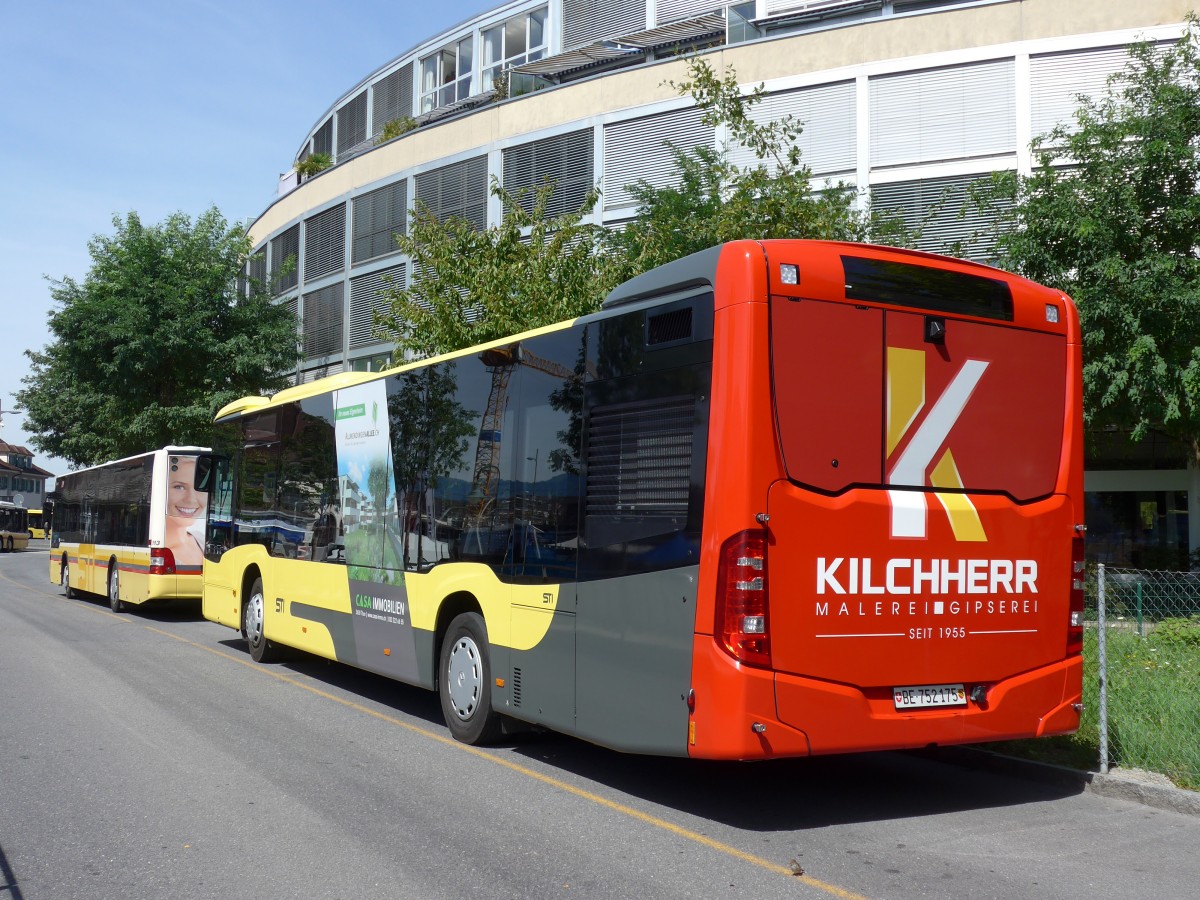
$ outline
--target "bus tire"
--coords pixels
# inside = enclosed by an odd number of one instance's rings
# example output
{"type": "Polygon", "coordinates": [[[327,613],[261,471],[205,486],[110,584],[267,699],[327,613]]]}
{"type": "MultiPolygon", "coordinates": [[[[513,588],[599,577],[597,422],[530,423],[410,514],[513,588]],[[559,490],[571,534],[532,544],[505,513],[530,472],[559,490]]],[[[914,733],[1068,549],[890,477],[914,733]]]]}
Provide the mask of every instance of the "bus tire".
{"type": "Polygon", "coordinates": [[[493,709],[491,698],[491,676],[486,627],[480,614],[472,612],[459,615],[450,624],[441,647],[439,669],[438,688],[443,714],[449,730],[455,739],[473,745],[490,743],[500,735],[502,724],[501,716],[493,709]]]}
{"type": "Polygon", "coordinates": [[[119,590],[119,572],[115,561],[110,564],[108,578],[108,597],[111,610],[115,613],[123,613],[127,611],[127,605],[120,599],[119,590]]]}
{"type": "Polygon", "coordinates": [[[279,652],[275,645],[264,637],[264,633],[266,605],[262,580],[260,576],[254,582],[243,606],[242,613],[242,630],[248,642],[251,657],[255,662],[264,663],[275,662],[279,657],[279,652]]]}
{"type": "Polygon", "coordinates": [[[71,599],[77,598],[78,594],[74,588],[70,586],[70,576],[69,565],[65,557],[61,562],[60,573],[60,582],[63,588],[63,593],[66,598],[71,599]]]}

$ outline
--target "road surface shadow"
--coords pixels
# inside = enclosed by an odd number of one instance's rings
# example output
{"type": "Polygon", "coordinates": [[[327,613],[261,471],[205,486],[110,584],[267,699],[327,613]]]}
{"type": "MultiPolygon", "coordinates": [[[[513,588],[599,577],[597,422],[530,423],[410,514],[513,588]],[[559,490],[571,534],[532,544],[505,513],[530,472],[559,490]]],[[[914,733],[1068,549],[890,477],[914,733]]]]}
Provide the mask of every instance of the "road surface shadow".
{"type": "Polygon", "coordinates": [[[2,845],[0,845],[0,894],[14,900],[22,900],[23,895],[14,872],[9,863],[2,845]]]}
{"type": "MultiPolygon", "coordinates": [[[[275,666],[284,671],[315,680],[327,687],[340,690],[352,695],[355,701],[368,700],[394,711],[399,715],[419,719],[439,730],[445,730],[444,720],[436,693],[347,665],[288,648],[278,648],[283,658],[275,666]]],[[[238,636],[218,641],[222,647],[250,658],[248,643],[238,636]]]]}
{"type": "Polygon", "coordinates": [[[862,753],[750,762],[723,762],[625,755],[557,736],[547,737],[540,746],[528,745],[513,749],[551,766],[660,805],[742,829],[760,832],[786,831],[907,818],[1052,801],[1081,793],[1082,785],[1028,779],[948,764],[927,751],[862,753]]]}
{"type": "MultiPolygon", "coordinates": [[[[489,750],[535,770],[556,769],[563,781],[602,794],[604,788],[705,819],[756,832],[782,832],[844,824],[908,818],[1052,801],[1082,793],[1082,782],[1035,779],[963,766],[961,759],[940,760],[936,751],[885,752],[750,762],[721,762],[624,754],[563,735],[518,725],[489,750]]],[[[279,668],[349,694],[357,702],[364,700],[426,724],[432,732],[447,734],[437,694],[351,667],[291,650],[279,668]]],[[[249,655],[245,640],[235,637],[219,642],[230,651],[249,655]]]]}
{"type": "MultiPolygon", "coordinates": [[[[201,600],[197,599],[159,600],[137,605],[127,605],[125,611],[120,615],[128,615],[134,618],[164,624],[203,620],[201,600]]],[[[80,602],[108,608],[110,603],[106,596],[76,590],[76,599],[80,602]]]]}

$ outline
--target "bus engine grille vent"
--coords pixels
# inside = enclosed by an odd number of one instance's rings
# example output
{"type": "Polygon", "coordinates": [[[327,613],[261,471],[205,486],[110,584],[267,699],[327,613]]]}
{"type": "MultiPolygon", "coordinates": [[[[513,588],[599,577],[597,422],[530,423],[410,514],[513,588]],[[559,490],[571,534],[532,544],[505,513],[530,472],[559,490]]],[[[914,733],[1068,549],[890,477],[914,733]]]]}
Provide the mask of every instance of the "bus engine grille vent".
{"type": "Polygon", "coordinates": [[[692,337],[693,321],[692,308],[689,306],[647,317],[647,345],[651,346],[688,340],[692,337]]]}
{"type": "Polygon", "coordinates": [[[586,512],[589,517],[624,519],[635,518],[644,522],[652,520],[681,526],[688,514],[696,399],[692,396],[677,397],[599,407],[593,409],[588,431],[586,512]]]}
{"type": "Polygon", "coordinates": [[[521,707],[521,692],[522,670],[518,667],[514,667],[512,671],[511,688],[511,693],[512,705],[515,707],[521,707]]]}

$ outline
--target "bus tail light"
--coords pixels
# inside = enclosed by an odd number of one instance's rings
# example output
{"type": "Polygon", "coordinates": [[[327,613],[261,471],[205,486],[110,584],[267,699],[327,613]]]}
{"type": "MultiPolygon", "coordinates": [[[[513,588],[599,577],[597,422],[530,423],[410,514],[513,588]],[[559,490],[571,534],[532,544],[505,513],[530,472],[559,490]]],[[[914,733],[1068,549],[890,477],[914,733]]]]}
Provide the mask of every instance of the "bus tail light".
{"type": "Polygon", "coordinates": [[[752,665],[770,667],[770,648],[765,533],[759,530],[747,530],[729,538],[722,547],[718,572],[718,594],[716,606],[715,634],[723,649],[737,660],[752,665]]]}
{"type": "Polygon", "coordinates": [[[1084,552],[1084,538],[1077,537],[1072,540],[1072,565],[1069,604],[1069,617],[1067,637],[1067,655],[1076,655],[1082,653],[1083,643],[1083,627],[1085,596],[1086,568],[1084,552]]]}
{"type": "Polygon", "coordinates": [[[176,566],[172,551],[168,548],[151,548],[150,553],[150,565],[149,574],[154,575],[169,575],[176,574],[176,566]]]}

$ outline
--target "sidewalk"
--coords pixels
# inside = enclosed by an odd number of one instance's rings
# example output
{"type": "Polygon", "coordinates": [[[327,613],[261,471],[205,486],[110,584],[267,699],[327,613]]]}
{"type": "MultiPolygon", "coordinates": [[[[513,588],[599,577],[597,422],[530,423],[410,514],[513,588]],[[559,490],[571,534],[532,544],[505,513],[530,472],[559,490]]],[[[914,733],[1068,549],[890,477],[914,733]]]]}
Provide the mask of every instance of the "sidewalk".
{"type": "Polygon", "coordinates": [[[1200,817],[1200,793],[1176,787],[1165,776],[1141,770],[1113,768],[1106,775],[1093,771],[1084,771],[1002,755],[973,747],[939,747],[926,752],[933,758],[947,763],[1058,784],[1066,784],[1104,797],[1127,800],[1160,809],[1200,817]]]}

